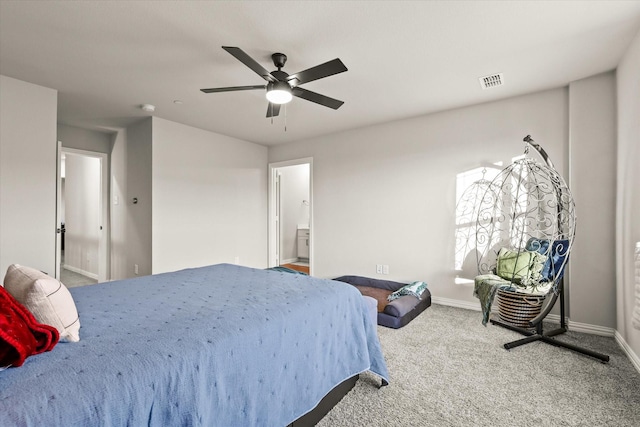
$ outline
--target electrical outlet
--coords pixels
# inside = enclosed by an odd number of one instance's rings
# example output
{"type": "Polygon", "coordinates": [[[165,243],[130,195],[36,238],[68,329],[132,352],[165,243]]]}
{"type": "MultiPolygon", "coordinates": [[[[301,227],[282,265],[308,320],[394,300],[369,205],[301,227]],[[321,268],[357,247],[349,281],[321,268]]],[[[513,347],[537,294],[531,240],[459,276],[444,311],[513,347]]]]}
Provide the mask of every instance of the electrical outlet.
{"type": "Polygon", "coordinates": [[[382,274],[383,272],[383,266],[381,264],[377,264],[376,267],[376,273],[378,274],[382,274]]]}
{"type": "Polygon", "coordinates": [[[139,273],[139,269],[138,264],[134,264],[134,274],[138,275],[139,273]]]}
{"type": "Polygon", "coordinates": [[[383,274],[388,275],[389,273],[389,265],[383,265],[383,274]]]}

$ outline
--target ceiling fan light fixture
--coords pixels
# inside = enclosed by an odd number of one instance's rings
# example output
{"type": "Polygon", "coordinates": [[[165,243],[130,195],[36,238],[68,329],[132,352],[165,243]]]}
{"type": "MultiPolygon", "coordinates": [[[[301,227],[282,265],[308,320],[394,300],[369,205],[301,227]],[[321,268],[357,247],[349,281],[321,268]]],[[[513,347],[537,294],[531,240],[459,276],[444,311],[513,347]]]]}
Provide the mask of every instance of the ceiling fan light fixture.
{"type": "Polygon", "coordinates": [[[270,83],[267,88],[266,97],[268,101],[274,104],[285,104],[291,101],[293,97],[290,86],[285,82],[279,81],[274,83],[270,83]]]}

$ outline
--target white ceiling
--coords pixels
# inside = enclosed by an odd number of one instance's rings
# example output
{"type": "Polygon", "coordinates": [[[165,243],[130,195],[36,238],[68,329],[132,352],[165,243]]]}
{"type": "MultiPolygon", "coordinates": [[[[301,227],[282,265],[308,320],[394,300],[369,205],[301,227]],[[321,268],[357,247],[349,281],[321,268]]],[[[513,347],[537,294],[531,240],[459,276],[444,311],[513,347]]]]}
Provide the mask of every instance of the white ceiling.
{"type": "Polygon", "coordinates": [[[245,2],[137,1],[29,2],[0,1],[0,74],[59,90],[59,122],[80,127],[105,130],[122,127],[148,115],[138,107],[145,102],[156,105],[155,116],[261,144],[272,145],[567,85],[571,81],[614,69],[640,27],[640,1],[349,1],[245,2]],[[284,108],[273,124],[265,117],[267,104],[262,91],[203,94],[199,88],[264,84],[262,79],[220,47],[238,46],[269,70],[275,69],[269,55],[283,51],[289,58],[284,70],[291,74],[339,57],[350,71],[303,85],[308,89],[346,102],[336,111],[295,97],[287,106],[285,133],[284,108]],[[504,73],[505,86],[483,91],[477,78],[494,73],[504,73]]]}

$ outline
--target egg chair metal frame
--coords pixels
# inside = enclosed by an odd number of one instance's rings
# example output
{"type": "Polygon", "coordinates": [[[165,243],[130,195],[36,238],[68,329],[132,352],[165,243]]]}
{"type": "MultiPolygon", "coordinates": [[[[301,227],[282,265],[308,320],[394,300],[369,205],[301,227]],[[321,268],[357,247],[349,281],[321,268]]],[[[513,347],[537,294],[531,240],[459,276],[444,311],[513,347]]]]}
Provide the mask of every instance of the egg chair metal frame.
{"type": "MultiPolygon", "coordinates": [[[[509,279],[510,290],[526,292],[545,297],[547,301],[538,315],[528,321],[530,328],[523,328],[498,319],[490,318],[491,323],[522,334],[526,337],[503,345],[507,350],[533,342],[541,341],[554,346],[561,347],[598,359],[604,363],[609,361],[609,356],[552,338],[567,331],[564,286],[564,273],[573,243],[576,223],[574,200],[565,182],[555,169],[553,163],[544,149],[528,135],[523,139],[525,143],[525,156],[515,161],[495,177],[480,203],[476,225],[477,262],[479,274],[496,273],[502,248],[508,247],[514,257],[529,256],[533,251],[542,255],[536,278],[528,275],[520,276],[514,273],[509,279]],[[543,331],[543,322],[557,302],[559,303],[560,317],[560,327],[549,331],[543,331]],[[545,165],[528,157],[529,146],[533,147],[544,160],[545,165]]],[[[514,265],[518,264],[517,258],[514,265]]]]}
{"type": "MultiPolygon", "coordinates": [[[[480,202],[487,192],[491,192],[494,197],[498,197],[497,192],[492,186],[492,181],[485,178],[487,171],[486,165],[482,170],[482,175],[481,179],[475,181],[464,190],[456,205],[456,221],[455,244],[455,253],[454,255],[456,271],[464,272],[466,264],[475,264],[477,244],[475,240],[476,234],[475,226],[478,216],[478,210],[481,205],[480,202]]],[[[474,265],[468,270],[475,269],[474,265]]]]}

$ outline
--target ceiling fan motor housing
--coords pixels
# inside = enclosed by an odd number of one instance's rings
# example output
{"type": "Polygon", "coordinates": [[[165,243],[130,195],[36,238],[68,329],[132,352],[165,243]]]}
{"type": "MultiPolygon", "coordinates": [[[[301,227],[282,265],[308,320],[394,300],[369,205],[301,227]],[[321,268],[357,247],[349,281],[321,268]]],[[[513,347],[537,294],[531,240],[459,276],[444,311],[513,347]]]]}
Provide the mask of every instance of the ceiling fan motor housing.
{"type": "Polygon", "coordinates": [[[274,64],[278,69],[279,70],[284,67],[285,64],[287,60],[287,56],[285,54],[281,53],[276,53],[272,54],[272,59],[274,64]]]}
{"type": "Polygon", "coordinates": [[[279,81],[286,81],[289,74],[285,72],[280,70],[275,70],[277,71],[272,71],[270,74],[279,81]]]}

